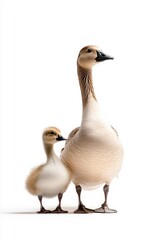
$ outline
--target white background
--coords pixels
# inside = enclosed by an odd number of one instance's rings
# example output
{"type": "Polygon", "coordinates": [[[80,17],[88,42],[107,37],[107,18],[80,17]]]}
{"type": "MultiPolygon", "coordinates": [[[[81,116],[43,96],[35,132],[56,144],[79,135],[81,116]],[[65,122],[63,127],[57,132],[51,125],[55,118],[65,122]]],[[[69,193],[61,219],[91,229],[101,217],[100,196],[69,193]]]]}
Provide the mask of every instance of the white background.
{"type": "MultiPolygon", "coordinates": [[[[1,86],[0,90],[1,104],[1,161],[0,165],[1,203],[1,239],[5,240],[14,239],[64,239],[100,238],[113,240],[118,239],[160,239],[159,220],[160,209],[159,182],[160,140],[159,112],[160,96],[159,92],[160,74],[160,6],[158,1],[50,1],[45,0],[15,1],[1,0],[1,86]],[[78,215],[71,214],[65,215],[41,215],[31,214],[37,211],[39,207],[38,200],[27,192],[25,188],[25,179],[33,167],[44,162],[46,158],[44,152],[41,137],[43,129],[48,126],[55,126],[60,128],[65,138],[73,128],[79,126],[81,119],[81,99],[76,70],[76,60],[79,50],[84,46],[89,44],[99,45],[103,51],[114,56],[115,60],[102,63],[94,67],[93,71],[95,91],[106,121],[110,121],[113,126],[117,129],[125,149],[125,155],[123,167],[119,177],[113,181],[110,187],[109,200],[110,207],[118,210],[117,214],[112,215],[100,214],[78,215]],[[30,214],[22,214],[26,212],[30,214]]],[[[94,191],[83,191],[83,202],[89,207],[97,207],[103,202],[103,195],[102,188],[94,191]]],[[[77,197],[72,183],[63,198],[63,206],[72,210],[77,206],[77,197]]],[[[49,208],[54,208],[57,203],[57,199],[44,200],[44,205],[49,208]]],[[[61,143],[55,147],[58,155],[63,144],[61,143]]]]}

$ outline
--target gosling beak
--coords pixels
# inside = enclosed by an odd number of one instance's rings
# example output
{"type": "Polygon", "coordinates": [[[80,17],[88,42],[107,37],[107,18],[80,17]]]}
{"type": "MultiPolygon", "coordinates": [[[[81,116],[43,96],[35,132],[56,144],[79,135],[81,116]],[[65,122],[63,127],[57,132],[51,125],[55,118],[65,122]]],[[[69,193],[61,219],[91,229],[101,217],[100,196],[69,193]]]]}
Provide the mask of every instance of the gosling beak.
{"type": "Polygon", "coordinates": [[[57,135],[59,136],[55,139],[58,141],[67,140],[60,135],[57,135]]]}
{"type": "Polygon", "coordinates": [[[98,62],[100,62],[106,60],[111,60],[109,59],[113,60],[114,58],[113,57],[103,53],[104,52],[99,51],[95,51],[97,52],[97,57],[94,59],[98,62]]]}

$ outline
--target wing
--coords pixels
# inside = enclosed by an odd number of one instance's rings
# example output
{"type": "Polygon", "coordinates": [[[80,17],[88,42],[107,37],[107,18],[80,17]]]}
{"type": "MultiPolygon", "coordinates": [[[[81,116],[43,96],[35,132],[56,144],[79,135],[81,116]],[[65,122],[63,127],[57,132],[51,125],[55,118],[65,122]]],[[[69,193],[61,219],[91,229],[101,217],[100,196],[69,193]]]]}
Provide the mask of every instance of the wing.
{"type": "MultiPolygon", "coordinates": [[[[73,129],[68,136],[68,137],[66,141],[65,146],[66,146],[71,139],[75,136],[78,131],[79,131],[80,127],[76,127],[78,128],[73,129]]],[[[61,155],[62,153],[65,148],[65,147],[61,149],[61,155]]]]}
{"type": "Polygon", "coordinates": [[[39,175],[41,171],[45,164],[41,165],[40,166],[33,169],[29,175],[26,181],[26,187],[29,192],[34,195],[36,195],[36,189],[37,191],[36,184],[38,180],[39,176],[39,175]]]}
{"type": "Polygon", "coordinates": [[[76,128],[70,132],[70,133],[67,139],[66,144],[70,141],[72,137],[74,137],[77,132],[79,131],[80,127],[78,127],[76,128]]]}
{"type": "Polygon", "coordinates": [[[119,136],[117,130],[112,126],[111,127],[114,131],[119,138],[119,136]]]}

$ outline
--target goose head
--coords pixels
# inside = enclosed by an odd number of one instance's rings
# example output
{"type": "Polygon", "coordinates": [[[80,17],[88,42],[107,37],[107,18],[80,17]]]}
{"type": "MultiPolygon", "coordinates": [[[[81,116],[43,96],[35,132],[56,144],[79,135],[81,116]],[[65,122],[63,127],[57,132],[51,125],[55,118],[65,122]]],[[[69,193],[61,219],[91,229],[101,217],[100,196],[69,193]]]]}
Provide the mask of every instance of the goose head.
{"type": "Polygon", "coordinates": [[[97,46],[90,45],[88,46],[87,46],[81,49],[79,53],[77,61],[78,65],[79,65],[84,68],[88,69],[93,68],[91,67],[98,63],[106,60],[114,59],[114,58],[102,52],[97,46]]]}
{"type": "Polygon", "coordinates": [[[60,141],[65,140],[67,139],[63,138],[59,129],[55,127],[50,127],[46,128],[43,132],[43,137],[42,135],[43,139],[43,142],[46,144],[53,144],[60,141]]]}

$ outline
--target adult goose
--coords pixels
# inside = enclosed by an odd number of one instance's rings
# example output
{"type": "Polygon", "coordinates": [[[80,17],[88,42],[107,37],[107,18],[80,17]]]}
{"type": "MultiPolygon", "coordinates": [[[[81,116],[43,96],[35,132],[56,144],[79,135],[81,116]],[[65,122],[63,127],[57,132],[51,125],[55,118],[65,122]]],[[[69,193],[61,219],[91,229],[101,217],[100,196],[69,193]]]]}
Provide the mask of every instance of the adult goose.
{"type": "Polygon", "coordinates": [[[28,191],[32,194],[38,196],[38,198],[40,202],[40,211],[37,213],[67,213],[67,211],[62,210],[61,206],[61,202],[63,194],[66,190],[70,182],[71,177],[69,171],[66,167],[61,161],[55,153],[53,148],[55,143],[60,142],[58,141],[67,140],[62,137],[59,129],[55,127],[49,127],[44,130],[42,138],[43,138],[43,142],[46,155],[47,155],[47,159],[46,163],[39,166],[32,170],[26,181],[26,186],[28,191]],[[43,207],[42,200],[43,197],[54,197],[58,195],[59,203],[56,209],[52,211],[48,210],[47,210],[43,207]]]}
{"type": "Polygon", "coordinates": [[[95,212],[106,213],[113,213],[117,210],[109,209],[107,202],[107,197],[109,189],[109,186],[113,178],[117,176],[121,168],[123,156],[123,149],[115,129],[108,124],[105,123],[101,116],[93,85],[92,76],[92,67],[97,63],[114,58],[105,54],[95,46],[86,46],[80,50],[77,61],[77,68],[80,87],[81,91],[83,108],[81,126],[72,131],[69,136],[64,150],[61,157],[62,160],[70,170],[72,174],[72,179],[76,187],[79,203],[78,208],[74,213],[87,213],[91,211],[83,205],[81,198],[81,193],[82,189],[92,189],[104,185],[103,189],[105,197],[104,201],[100,208],[94,210],[95,212]]]}

